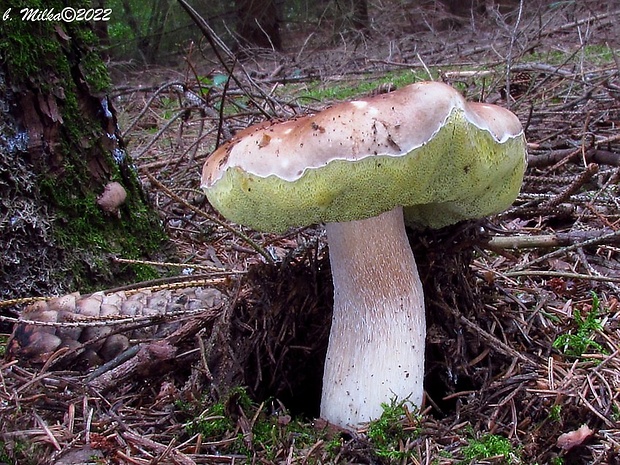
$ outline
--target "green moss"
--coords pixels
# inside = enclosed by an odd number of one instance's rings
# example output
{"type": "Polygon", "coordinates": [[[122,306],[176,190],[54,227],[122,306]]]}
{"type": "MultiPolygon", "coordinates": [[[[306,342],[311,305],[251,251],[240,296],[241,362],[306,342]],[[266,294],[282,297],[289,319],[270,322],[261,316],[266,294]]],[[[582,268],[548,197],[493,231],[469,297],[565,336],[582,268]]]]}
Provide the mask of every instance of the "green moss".
{"type": "Polygon", "coordinates": [[[9,465],[36,465],[42,463],[42,460],[46,453],[43,446],[39,443],[33,441],[19,440],[10,440],[0,441],[0,463],[9,465]]]}
{"type": "Polygon", "coordinates": [[[99,48],[98,39],[92,30],[88,28],[80,28],[72,33],[76,34],[81,45],[84,49],[81,54],[81,58],[79,62],[80,69],[92,94],[98,94],[107,91],[111,86],[111,79],[107,68],[98,52],[99,48]]]}
{"type": "Polygon", "coordinates": [[[412,455],[412,451],[408,450],[403,450],[402,445],[407,442],[407,438],[412,439],[420,435],[420,429],[405,422],[412,416],[408,411],[408,407],[415,408],[408,402],[398,402],[393,400],[388,404],[382,404],[383,412],[380,418],[371,422],[369,426],[367,435],[375,447],[375,451],[379,457],[386,458],[392,460],[403,460],[412,455]]]}
{"type": "Polygon", "coordinates": [[[223,402],[215,404],[198,417],[186,425],[186,430],[190,435],[201,434],[205,440],[216,440],[234,429],[234,424],[226,412],[225,404],[223,402]]]}
{"type": "Polygon", "coordinates": [[[0,335],[0,358],[4,358],[6,353],[7,348],[8,336],[4,335],[0,335]]]}
{"type": "Polygon", "coordinates": [[[190,403],[176,403],[179,408],[190,416],[195,413],[197,409],[201,409],[202,413],[198,416],[189,420],[185,426],[186,431],[191,435],[200,434],[207,440],[215,440],[234,432],[235,424],[230,414],[230,410],[236,410],[240,409],[244,412],[249,412],[249,410],[255,407],[244,388],[237,387],[230,390],[224,399],[211,405],[202,411],[201,405],[194,405],[190,403]]]}
{"type": "Polygon", "coordinates": [[[59,48],[58,43],[52,40],[39,40],[39,38],[29,35],[27,30],[24,29],[22,21],[13,21],[8,24],[12,27],[10,31],[5,31],[6,39],[0,42],[0,55],[8,62],[12,63],[12,68],[19,73],[16,78],[27,79],[38,74],[40,63],[44,61],[49,61],[49,57],[57,56],[59,52],[59,48]]]}
{"type": "Polygon", "coordinates": [[[355,80],[337,85],[330,81],[326,87],[325,81],[318,81],[310,83],[307,88],[303,90],[297,98],[301,101],[316,101],[320,102],[331,101],[342,101],[352,99],[363,95],[367,95],[383,85],[391,84],[398,88],[429,78],[427,74],[410,70],[402,70],[388,73],[371,79],[355,80]]]}
{"type": "Polygon", "coordinates": [[[561,416],[562,407],[560,404],[556,404],[551,407],[548,416],[551,421],[556,422],[561,422],[562,417],[561,416]]]}
{"type": "MultiPolygon", "coordinates": [[[[88,287],[88,281],[102,279],[106,281],[114,281],[110,275],[110,263],[104,258],[111,254],[133,259],[138,259],[158,250],[167,239],[155,214],[148,209],[137,196],[137,191],[131,192],[126,204],[120,209],[120,218],[105,213],[98,207],[94,193],[84,194],[74,191],[75,173],[71,176],[65,174],[62,179],[47,177],[41,180],[41,193],[55,205],[57,218],[54,230],[57,241],[62,248],[68,251],[76,251],[81,258],[71,264],[73,274],[82,286],[88,287]]],[[[154,268],[145,265],[133,264],[123,266],[124,273],[139,281],[152,279],[159,276],[154,268]]]]}
{"type": "Polygon", "coordinates": [[[22,8],[60,11],[65,7],[83,8],[91,6],[89,1],[51,1],[35,0],[31,1],[17,0],[11,3],[10,11],[11,19],[3,22],[0,34],[0,55],[5,62],[10,64],[9,70],[12,80],[19,82],[31,82],[44,91],[53,93],[55,87],[64,87],[64,77],[69,76],[71,65],[66,56],[81,56],[81,61],[73,64],[80,66],[83,77],[94,94],[108,89],[111,83],[108,70],[98,54],[98,39],[89,26],[82,23],[72,23],[48,21],[22,21],[20,12],[22,8]],[[72,50],[73,43],[79,43],[81,50],[72,50]],[[59,79],[50,78],[49,73],[52,69],[59,79]]]}
{"type": "MultiPolygon", "coordinates": [[[[266,401],[258,405],[251,400],[244,388],[239,387],[231,390],[224,399],[205,408],[201,405],[179,401],[175,404],[190,418],[185,424],[185,431],[190,435],[201,434],[204,442],[210,441],[214,443],[213,449],[222,454],[243,454],[253,463],[258,456],[265,463],[275,463],[280,461],[282,451],[293,451],[301,455],[297,457],[305,463],[315,463],[303,456],[304,452],[327,439],[327,431],[315,428],[312,424],[291,417],[282,412],[279,404],[277,413],[273,413],[271,403],[266,401]],[[200,415],[195,416],[196,411],[201,411],[200,415]]],[[[340,443],[335,439],[327,452],[337,454],[340,443]]]]}
{"type": "Polygon", "coordinates": [[[7,446],[5,442],[4,441],[0,441],[0,463],[3,463],[10,464],[14,463],[9,454],[7,450],[7,446]]]}
{"type": "MultiPolygon", "coordinates": [[[[11,3],[10,13],[12,19],[2,22],[2,32],[0,32],[0,54],[6,63],[10,63],[9,71],[14,81],[41,83],[46,83],[50,82],[48,74],[41,75],[43,70],[55,69],[58,75],[63,75],[67,70],[67,62],[64,58],[62,41],[58,39],[57,24],[53,21],[22,21],[20,11],[24,8],[46,10],[53,8],[58,12],[65,6],[69,6],[67,2],[35,0],[31,1],[17,0],[11,3]]],[[[84,2],[69,2],[75,6],[84,4],[84,2]]]]}
{"type": "Polygon", "coordinates": [[[474,461],[494,457],[504,457],[500,463],[505,464],[520,463],[519,454],[513,447],[508,439],[499,435],[487,434],[479,438],[470,440],[469,444],[463,449],[463,454],[468,463],[477,463],[474,461]]]}
{"type": "Polygon", "coordinates": [[[607,45],[597,44],[587,44],[577,49],[569,50],[562,50],[554,49],[541,52],[534,51],[523,56],[523,60],[527,62],[540,62],[558,65],[563,65],[569,62],[573,62],[583,60],[598,66],[611,65],[615,64],[615,57],[620,53],[620,49],[616,49],[612,48],[607,45]]]}
{"type": "Polygon", "coordinates": [[[82,59],[81,68],[87,83],[93,93],[101,93],[107,91],[111,85],[111,80],[107,68],[99,56],[95,53],[91,51],[82,59]]]}
{"type": "Polygon", "coordinates": [[[47,21],[32,22],[28,21],[22,21],[19,12],[22,8],[45,8],[40,1],[27,2],[18,0],[11,5],[10,13],[12,17],[9,21],[3,21],[0,44],[0,54],[5,62],[11,64],[9,71],[16,79],[25,82],[39,81],[41,67],[56,61],[62,54],[60,44],[56,37],[53,22],[47,21]],[[33,28],[37,30],[33,35],[33,28]]]}

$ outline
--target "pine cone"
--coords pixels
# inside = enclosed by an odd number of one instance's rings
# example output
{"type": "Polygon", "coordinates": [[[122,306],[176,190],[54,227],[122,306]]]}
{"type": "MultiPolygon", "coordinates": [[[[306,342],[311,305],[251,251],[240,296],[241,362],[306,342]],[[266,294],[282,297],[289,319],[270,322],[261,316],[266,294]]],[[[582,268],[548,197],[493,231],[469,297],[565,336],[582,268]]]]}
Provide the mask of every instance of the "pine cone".
{"type": "Polygon", "coordinates": [[[71,323],[67,325],[16,324],[8,344],[7,357],[29,365],[42,365],[59,349],[69,349],[65,362],[72,361],[79,365],[95,366],[112,359],[136,343],[149,339],[163,338],[179,327],[180,323],[174,320],[174,315],[168,318],[164,316],[184,311],[211,309],[221,306],[225,298],[218,289],[195,287],[176,291],[164,290],[155,292],[143,291],[128,295],[124,292],[106,294],[99,292],[86,296],[74,293],[35,303],[22,310],[21,319],[46,323],[71,323]],[[135,317],[162,316],[153,320],[140,320],[144,325],[137,328],[135,317]],[[118,323],[120,317],[134,317],[134,321],[118,323]],[[124,327],[128,329],[119,332],[124,327]]]}

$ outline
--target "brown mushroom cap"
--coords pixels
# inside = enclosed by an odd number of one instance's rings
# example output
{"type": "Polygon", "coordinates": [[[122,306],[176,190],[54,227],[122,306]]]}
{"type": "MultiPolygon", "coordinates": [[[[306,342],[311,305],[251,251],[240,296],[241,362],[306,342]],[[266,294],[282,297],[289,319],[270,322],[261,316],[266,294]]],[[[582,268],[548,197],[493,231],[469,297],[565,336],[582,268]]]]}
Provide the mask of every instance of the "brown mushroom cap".
{"type": "Polygon", "coordinates": [[[498,106],[466,102],[456,90],[442,83],[426,82],[411,85],[391,93],[336,105],[317,114],[278,123],[263,123],[242,131],[212,154],[203,167],[202,185],[212,205],[230,220],[264,231],[282,231],[290,227],[323,222],[340,222],[373,217],[396,206],[413,207],[405,213],[410,223],[439,227],[461,220],[496,213],[510,205],[518,193],[526,163],[525,141],[521,124],[514,114],[498,106]]]}
{"type": "Polygon", "coordinates": [[[97,203],[101,208],[103,210],[109,213],[116,213],[120,206],[124,204],[127,198],[127,193],[123,186],[118,182],[109,182],[105,187],[104,191],[97,199],[97,203]]]}

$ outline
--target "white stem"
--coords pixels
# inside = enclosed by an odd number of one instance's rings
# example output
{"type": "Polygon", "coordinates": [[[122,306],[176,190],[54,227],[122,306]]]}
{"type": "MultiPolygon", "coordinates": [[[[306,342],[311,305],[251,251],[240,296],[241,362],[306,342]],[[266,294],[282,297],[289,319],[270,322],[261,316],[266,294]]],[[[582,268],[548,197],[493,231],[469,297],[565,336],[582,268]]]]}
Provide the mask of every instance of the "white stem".
{"type": "Polygon", "coordinates": [[[425,320],[423,292],[414,257],[407,239],[401,207],[367,220],[327,224],[327,232],[334,287],[334,309],[329,344],[324,372],[321,408],[321,416],[329,422],[344,427],[354,427],[379,417],[382,412],[381,404],[394,399],[402,400],[407,399],[419,407],[423,396],[425,333],[425,320]]]}

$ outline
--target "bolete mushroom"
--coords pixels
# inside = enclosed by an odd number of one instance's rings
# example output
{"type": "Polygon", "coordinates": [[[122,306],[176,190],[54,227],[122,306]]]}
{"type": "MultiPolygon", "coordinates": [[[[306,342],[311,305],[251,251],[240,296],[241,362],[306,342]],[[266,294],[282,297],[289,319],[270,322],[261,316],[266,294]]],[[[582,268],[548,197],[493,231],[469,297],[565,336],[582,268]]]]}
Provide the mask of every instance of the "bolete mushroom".
{"type": "Polygon", "coordinates": [[[393,399],[408,400],[419,406],[423,397],[425,318],[423,291],[405,229],[405,222],[418,227],[439,227],[500,212],[514,202],[520,188],[526,164],[526,146],[522,127],[516,116],[500,106],[468,102],[449,85],[424,81],[387,94],[335,105],[319,113],[277,123],[268,122],[245,129],[215,151],[204,164],[201,184],[212,206],[230,220],[262,231],[282,232],[292,227],[325,222],[334,287],[334,310],[323,380],[321,417],[341,427],[356,427],[381,415],[381,404],[393,399]]]}

